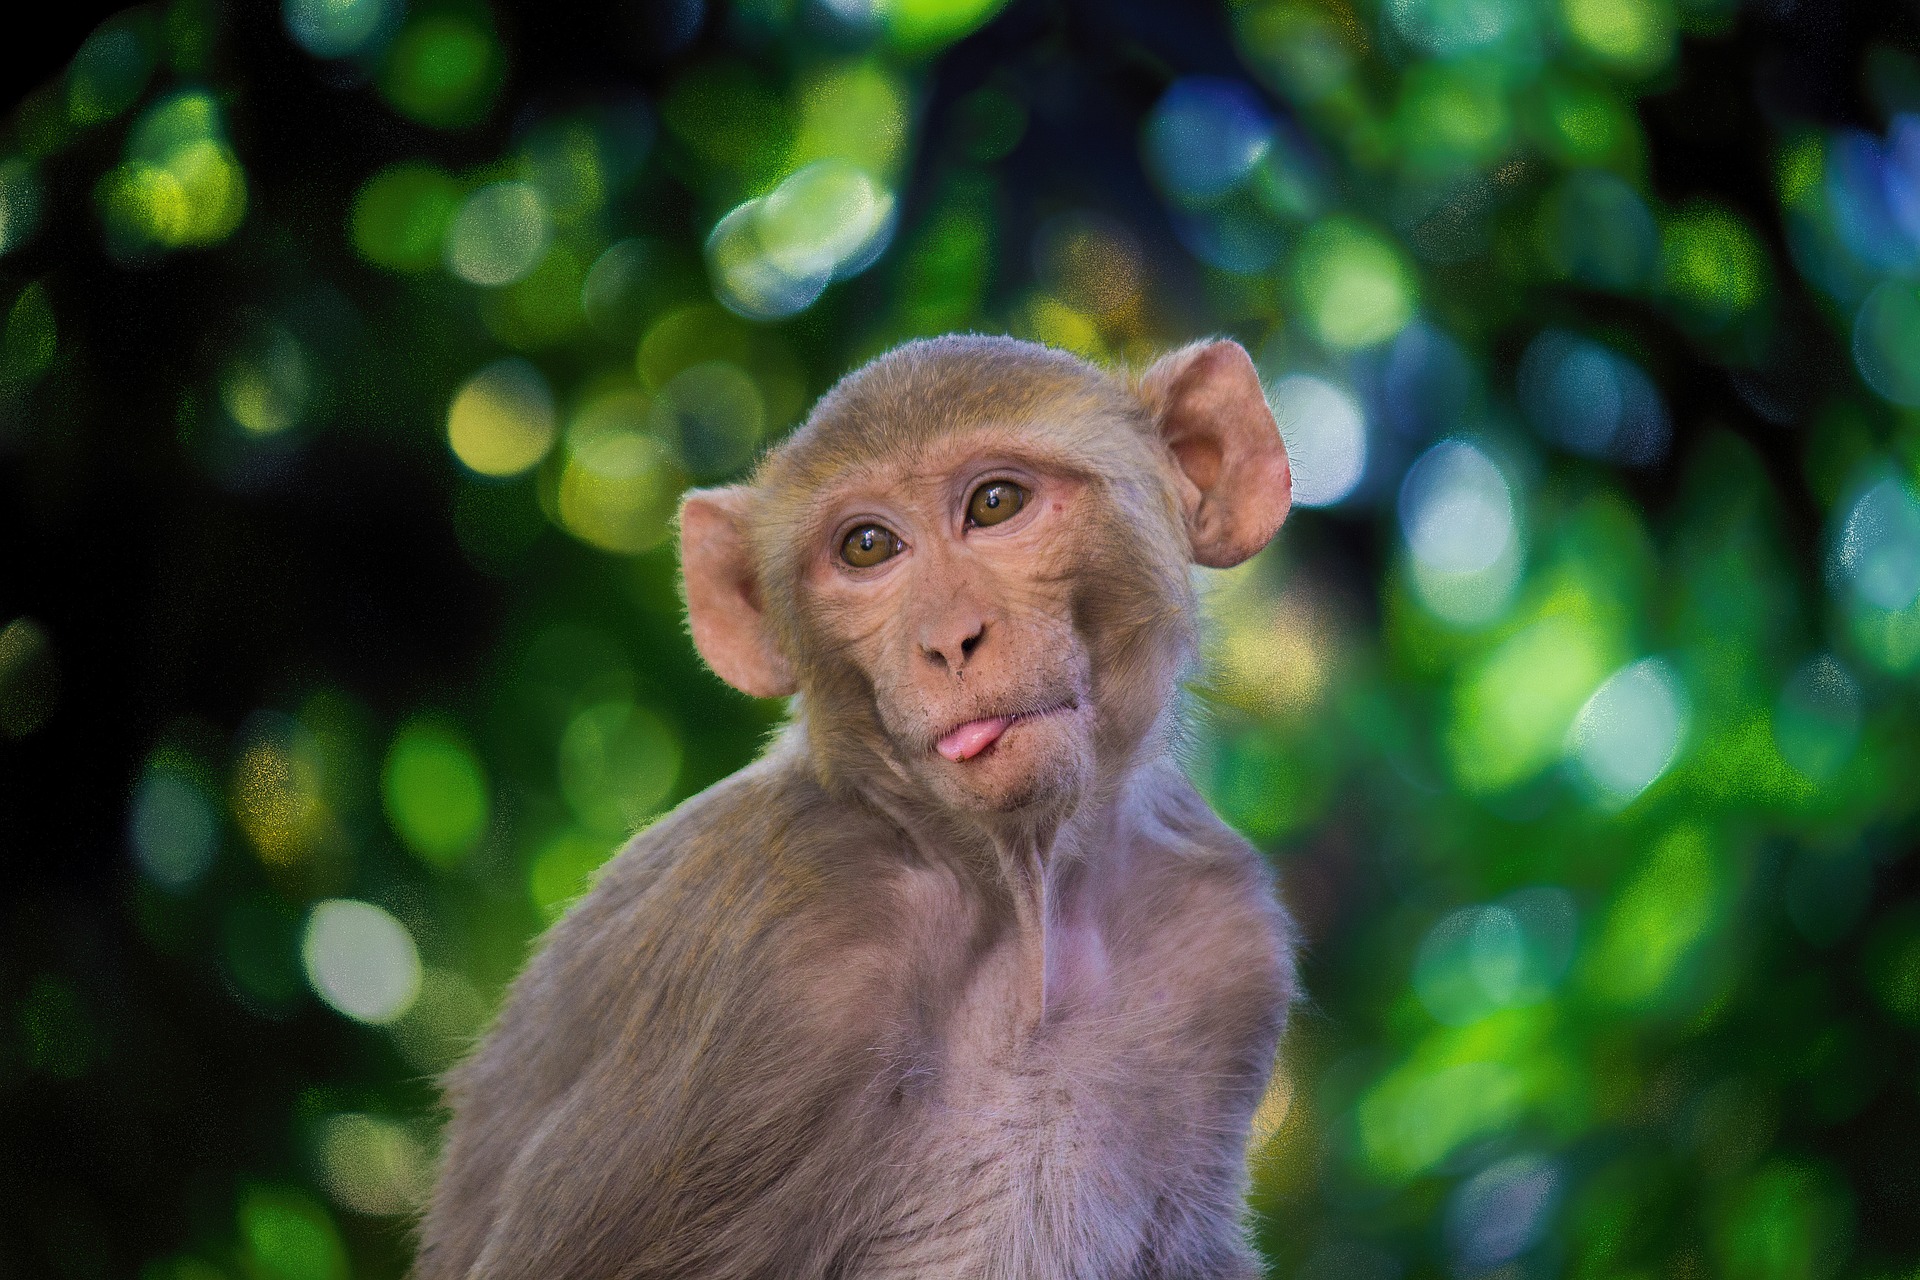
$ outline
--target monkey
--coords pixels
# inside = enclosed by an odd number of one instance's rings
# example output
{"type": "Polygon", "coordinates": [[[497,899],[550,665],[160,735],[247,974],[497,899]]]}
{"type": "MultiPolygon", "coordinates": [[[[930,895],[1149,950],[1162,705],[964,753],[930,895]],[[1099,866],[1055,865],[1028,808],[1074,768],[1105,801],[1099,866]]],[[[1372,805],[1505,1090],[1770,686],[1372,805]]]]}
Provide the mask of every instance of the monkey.
{"type": "Polygon", "coordinates": [[[1275,536],[1292,500],[1288,457],[1251,358],[1230,339],[1194,343],[1133,374],[1010,337],[952,335],[900,345],[844,377],[741,484],[688,492],[678,515],[683,589],[693,645],[720,679],[755,698],[790,697],[788,715],[759,758],[638,833],[545,937],[476,1050],[448,1077],[445,1152],[420,1228],[416,1280],[977,1277],[1013,1280],[1192,1280],[1260,1275],[1246,1232],[1247,1141],[1296,989],[1293,932],[1261,855],[1213,814],[1179,767],[1183,687],[1199,652],[1195,571],[1244,562],[1275,536]]]}

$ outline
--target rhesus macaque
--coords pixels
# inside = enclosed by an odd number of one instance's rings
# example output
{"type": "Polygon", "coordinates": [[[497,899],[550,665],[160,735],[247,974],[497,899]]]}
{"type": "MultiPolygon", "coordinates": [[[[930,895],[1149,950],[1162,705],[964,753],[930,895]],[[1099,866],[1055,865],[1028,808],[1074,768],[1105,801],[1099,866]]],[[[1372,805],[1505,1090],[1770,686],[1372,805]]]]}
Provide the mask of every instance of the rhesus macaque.
{"type": "Polygon", "coordinates": [[[545,940],[482,1045],[451,1077],[449,1137],[417,1264],[420,1280],[959,1277],[1022,1280],[1250,1277],[1259,1273],[1242,1226],[1249,1119],[1267,1079],[1293,991],[1292,939],[1260,857],[1204,805],[1175,762],[1176,690],[1197,649],[1192,564],[1233,566],[1266,545],[1290,507],[1289,462],[1250,358],[1231,341],[1190,345],[1129,379],[1037,345],[991,337],[950,337],[904,345],[845,378],[744,485],[689,493],[680,512],[684,585],[694,644],[721,679],[756,697],[795,695],[790,721],[760,759],[639,833],[545,940]]]}

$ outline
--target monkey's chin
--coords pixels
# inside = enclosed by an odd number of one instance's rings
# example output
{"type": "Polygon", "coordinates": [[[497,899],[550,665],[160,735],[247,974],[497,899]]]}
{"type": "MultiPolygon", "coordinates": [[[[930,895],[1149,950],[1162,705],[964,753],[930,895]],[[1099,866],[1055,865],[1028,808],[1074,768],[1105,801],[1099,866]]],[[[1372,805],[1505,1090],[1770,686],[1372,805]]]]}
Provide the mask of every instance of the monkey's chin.
{"type": "Polygon", "coordinates": [[[930,755],[931,781],[943,800],[957,807],[1001,814],[1069,802],[1081,792],[1090,773],[1092,758],[1091,736],[1078,709],[1062,709],[1016,719],[989,747],[962,761],[951,761],[930,755]]]}

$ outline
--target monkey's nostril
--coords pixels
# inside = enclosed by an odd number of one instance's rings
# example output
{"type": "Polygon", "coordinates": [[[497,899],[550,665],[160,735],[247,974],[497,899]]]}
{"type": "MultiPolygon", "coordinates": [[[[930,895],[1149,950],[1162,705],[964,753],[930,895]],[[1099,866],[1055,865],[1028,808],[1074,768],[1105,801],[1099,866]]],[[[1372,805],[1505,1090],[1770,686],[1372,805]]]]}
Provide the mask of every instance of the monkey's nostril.
{"type": "Polygon", "coordinates": [[[973,655],[984,635],[986,628],[985,624],[979,624],[971,634],[957,637],[950,630],[943,639],[923,633],[920,643],[920,650],[935,668],[958,675],[973,655]]]}

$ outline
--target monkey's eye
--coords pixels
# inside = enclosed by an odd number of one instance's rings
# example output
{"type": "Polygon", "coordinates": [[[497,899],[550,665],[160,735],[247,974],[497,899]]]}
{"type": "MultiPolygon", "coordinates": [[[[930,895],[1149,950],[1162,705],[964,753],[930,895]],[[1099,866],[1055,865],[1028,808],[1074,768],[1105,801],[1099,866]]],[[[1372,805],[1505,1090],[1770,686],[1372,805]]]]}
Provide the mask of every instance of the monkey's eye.
{"type": "Polygon", "coordinates": [[[853,529],[844,539],[840,549],[842,559],[851,566],[862,568],[875,566],[894,556],[899,550],[899,540],[889,531],[880,525],[866,524],[853,529]]]}
{"type": "Polygon", "coordinates": [[[1022,509],[1029,495],[1022,487],[1010,481],[998,480],[981,485],[972,495],[967,505],[967,523],[971,526],[990,526],[1006,521],[1022,509]]]}

